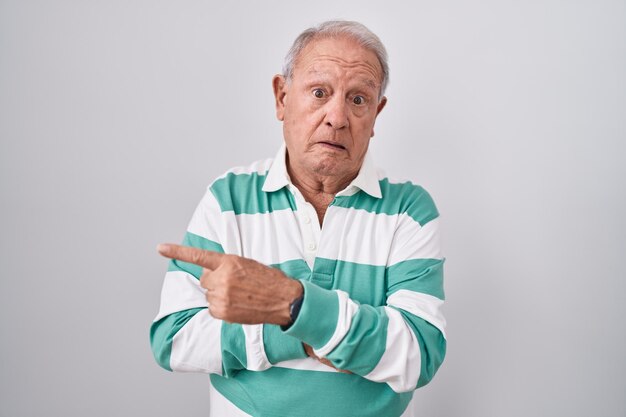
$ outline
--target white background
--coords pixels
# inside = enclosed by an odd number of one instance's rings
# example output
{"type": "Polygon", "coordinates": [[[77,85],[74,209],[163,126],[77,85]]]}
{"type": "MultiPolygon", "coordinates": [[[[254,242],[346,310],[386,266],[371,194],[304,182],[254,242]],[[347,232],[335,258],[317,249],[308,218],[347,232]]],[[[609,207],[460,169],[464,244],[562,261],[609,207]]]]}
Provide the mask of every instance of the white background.
{"type": "Polygon", "coordinates": [[[281,127],[274,117],[271,77],[280,70],[288,47],[300,31],[327,18],[360,20],[378,34],[389,49],[391,70],[388,105],[379,118],[371,148],[376,162],[394,177],[410,178],[430,191],[439,206],[445,230],[448,356],[435,380],[416,394],[421,417],[626,416],[626,342],[625,309],[626,201],[626,5],[624,1],[320,1],[52,1],[0,0],[0,416],[207,416],[207,378],[202,375],[170,374],[155,365],[148,345],[148,328],[156,312],[166,262],[153,249],[161,241],[180,241],[192,213],[207,184],[226,169],[273,155],[281,142],[281,127]]]}

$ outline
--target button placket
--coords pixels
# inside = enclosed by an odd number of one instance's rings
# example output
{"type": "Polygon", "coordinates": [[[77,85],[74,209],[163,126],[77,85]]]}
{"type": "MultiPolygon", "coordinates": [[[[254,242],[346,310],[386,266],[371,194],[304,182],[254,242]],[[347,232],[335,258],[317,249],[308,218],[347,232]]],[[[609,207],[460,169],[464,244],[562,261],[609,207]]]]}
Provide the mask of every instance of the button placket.
{"type": "Polygon", "coordinates": [[[319,224],[313,221],[317,215],[314,208],[310,203],[306,202],[297,188],[293,187],[292,192],[296,198],[295,198],[297,207],[296,216],[299,222],[302,235],[303,255],[308,265],[312,269],[315,261],[315,257],[318,247],[320,233],[319,224]]]}

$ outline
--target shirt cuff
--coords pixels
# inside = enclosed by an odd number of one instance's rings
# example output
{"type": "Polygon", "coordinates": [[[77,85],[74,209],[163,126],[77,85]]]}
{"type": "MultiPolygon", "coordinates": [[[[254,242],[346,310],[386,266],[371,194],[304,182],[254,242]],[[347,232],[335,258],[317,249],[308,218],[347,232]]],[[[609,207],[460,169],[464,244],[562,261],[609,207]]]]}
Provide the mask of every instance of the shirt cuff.
{"type": "Polygon", "coordinates": [[[295,321],[284,333],[306,343],[316,349],[320,348],[326,345],[333,335],[337,326],[339,311],[339,299],[338,294],[334,291],[324,289],[306,280],[300,280],[303,286],[304,292],[304,297],[301,309],[298,316],[295,321]]]}

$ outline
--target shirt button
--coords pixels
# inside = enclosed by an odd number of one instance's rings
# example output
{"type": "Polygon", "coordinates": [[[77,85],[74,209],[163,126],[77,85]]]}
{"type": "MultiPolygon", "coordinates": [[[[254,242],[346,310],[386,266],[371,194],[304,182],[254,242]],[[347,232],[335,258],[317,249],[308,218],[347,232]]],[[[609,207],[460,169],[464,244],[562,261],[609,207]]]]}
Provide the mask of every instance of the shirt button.
{"type": "Polygon", "coordinates": [[[304,215],[303,218],[303,220],[305,224],[309,224],[311,223],[311,219],[308,215],[304,215]]]}
{"type": "Polygon", "coordinates": [[[317,248],[316,247],[315,243],[311,242],[312,243],[309,243],[307,247],[309,249],[307,250],[313,251],[317,248]]]}

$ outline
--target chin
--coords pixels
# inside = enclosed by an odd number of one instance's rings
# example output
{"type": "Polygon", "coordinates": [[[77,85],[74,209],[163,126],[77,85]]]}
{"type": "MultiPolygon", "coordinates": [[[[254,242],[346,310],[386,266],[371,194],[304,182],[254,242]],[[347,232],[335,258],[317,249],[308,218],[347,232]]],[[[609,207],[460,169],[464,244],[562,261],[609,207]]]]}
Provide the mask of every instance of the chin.
{"type": "Polygon", "coordinates": [[[342,169],[342,164],[337,161],[319,160],[313,164],[312,169],[313,172],[319,175],[326,176],[340,176],[342,169]]]}

